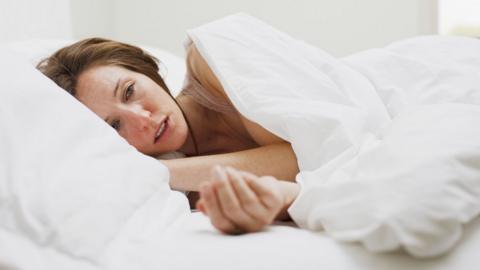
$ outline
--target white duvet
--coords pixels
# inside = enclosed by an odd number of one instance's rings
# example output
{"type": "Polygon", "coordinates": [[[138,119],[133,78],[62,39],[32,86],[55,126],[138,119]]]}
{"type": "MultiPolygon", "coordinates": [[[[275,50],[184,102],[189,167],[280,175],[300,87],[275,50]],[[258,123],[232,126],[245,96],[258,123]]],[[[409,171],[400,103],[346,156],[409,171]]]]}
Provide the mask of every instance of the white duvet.
{"type": "Polygon", "coordinates": [[[480,244],[478,216],[479,203],[480,153],[478,120],[480,116],[479,80],[480,46],[478,40],[461,38],[423,37],[396,43],[386,48],[362,52],[343,59],[336,59],[319,49],[293,39],[254,18],[244,15],[234,15],[192,30],[189,35],[218,77],[230,97],[241,113],[292,143],[302,171],[296,179],[302,186],[302,193],[289,210],[298,225],[313,231],[283,226],[271,227],[260,233],[237,236],[224,236],[215,231],[206,218],[198,214],[189,214],[187,198],[168,188],[168,170],[156,160],[140,154],[99,118],[41,74],[27,61],[5,49],[0,50],[0,206],[0,269],[295,269],[476,269],[480,244]],[[447,252],[458,243],[465,223],[473,224],[458,247],[447,255],[431,261],[420,261],[397,253],[377,255],[358,246],[332,241],[323,231],[337,239],[362,242],[370,250],[385,251],[402,247],[415,256],[431,256],[447,252]]]}
{"type": "Polygon", "coordinates": [[[369,250],[386,251],[403,247],[413,255],[421,257],[439,255],[451,249],[460,238],[463,225],[479,215],[480,205],[480,43],[477,39],[445,37],[421,37],[395,43],[385,48],[364,51],[342,59],[336,59],[323,51],[291,37],[252,17],[237,14],[192,30],[188,34],[221,82],[226,92],[240,112],[291,143],[296,154],[301,171],[295,180],[302,185],[302,192],[288,211],[299,226],[314,230],[324,229],[336,239],[362,242],[369,250]]]}

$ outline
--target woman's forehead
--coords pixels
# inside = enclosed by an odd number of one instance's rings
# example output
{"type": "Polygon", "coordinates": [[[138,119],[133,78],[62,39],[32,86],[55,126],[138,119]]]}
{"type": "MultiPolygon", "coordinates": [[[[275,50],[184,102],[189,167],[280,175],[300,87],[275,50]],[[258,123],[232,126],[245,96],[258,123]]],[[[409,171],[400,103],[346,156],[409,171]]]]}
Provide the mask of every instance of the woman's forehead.
{"type": "Polygon", "coordinates": [[[126,70],[119,67],[111,66],[103,66],[99,67],[95,67],[85,71],[79,76],[76,88],[76,95],[79,100],[96,113],[103,118],[105,117],[101,115],[108,114],[109,109],[115,102],[114,92],[119,86],[122,81],[129,73],[124,71],[126,70]]]}
{"type": "Polygon", "coordinates": [[[129,71],[123,68],[115,66],[100,66],[91,68],[85,71],[79,76],[76,88],[77,97],[81,100],[84,99],[94,99],[98,98],[107,99],[112,99],[114,90],[117,88],[123,78],[129,74],[129,71]]]}

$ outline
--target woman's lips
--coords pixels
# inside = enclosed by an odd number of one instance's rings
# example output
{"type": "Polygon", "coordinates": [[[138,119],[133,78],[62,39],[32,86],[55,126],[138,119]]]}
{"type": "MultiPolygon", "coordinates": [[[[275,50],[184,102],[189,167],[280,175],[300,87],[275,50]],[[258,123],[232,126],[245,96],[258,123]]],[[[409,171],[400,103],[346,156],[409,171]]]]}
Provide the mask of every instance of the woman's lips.
{"type": "Polygon", "coordinates": [[[155,131],[154,143],[156,143],[163,138],[167,131],[169,127],[168,123],[169,121],[169,117],[166,117],[161,123],[158,128],[156,132],[155,131]]]}

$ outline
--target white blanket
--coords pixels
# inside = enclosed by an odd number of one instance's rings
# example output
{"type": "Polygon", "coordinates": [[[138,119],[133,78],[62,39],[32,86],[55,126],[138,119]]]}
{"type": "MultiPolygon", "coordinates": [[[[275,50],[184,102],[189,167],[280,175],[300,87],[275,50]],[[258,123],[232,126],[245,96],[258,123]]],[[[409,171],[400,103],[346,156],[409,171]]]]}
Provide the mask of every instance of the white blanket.
{"type": "Polygon", "coordinates": [[[369,250],[388,251],[403,247],[413,255],[423,257],[441,254],[451,249],[460,238],[463,224],[478,216],[480,205],[480,96],[480,41],[466,38],[440,37],[421,37],[396,43],[384,48],[361,52],[343,59],[336,59],[323,51],[291,37],[254,18],[239,13],[188,31],[189,36],[221,82],[226,92],[241,114],[290,142],[296,154],[301,171],[296,178],[302,187],[301,194],[288,211],[299,226],[313,230],[324,229],[336,239],[362,242],[369,250]]]}

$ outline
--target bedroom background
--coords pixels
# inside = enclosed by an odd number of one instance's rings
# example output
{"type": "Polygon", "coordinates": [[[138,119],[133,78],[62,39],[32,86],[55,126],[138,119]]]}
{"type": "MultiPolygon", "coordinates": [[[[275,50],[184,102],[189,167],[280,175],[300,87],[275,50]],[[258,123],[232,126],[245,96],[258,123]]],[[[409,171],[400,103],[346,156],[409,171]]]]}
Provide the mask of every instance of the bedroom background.
{"type": "Polygon", "coordinates": [[[188,0],[140,0],[136,1],[122,0],[4,0],[0,2],[0,42],[34,39],[76,39],[94,36],[101,36],[139,44],[154,46],[170,51],[179,56],[183,56],[182,43],[185,37],[185,30],[227,15],[238,12],[245,12],[265,21],[297,38],[302,39],[337,56],[342,56],[367,48],[382,46],[399,39],[426,34],[456,34],[474,36],[480,36],[480,19],[476,15],[480,10],[480,2],[476,0],[406,0],[402,1],[390,0],[369,0],[365,1],[351,0],[265,0],[259,1],[255,0],[233,1],[211,0],[194,1],[188,0]]]}
{"type": "MultiPolygon", "coordinates": [[[[74,39],[95,36],[107,37],[137,44],[143,44],[168,50],[179,56],[183,56],[182,43],[185,37],[185,30],[232,13],[244,12],[259,18],[297,38],[302,39],[337,56],[342,56],[360,50],[384,45],[396,40],[421,34],[432,34],[437,33],[438,0],[406,0],[402,1],[390,0],[370,0],[366,1],[350,0],[261,0],[228,1],[216,0],[191,1],[187,0],[140,0],[134,1],[122,0],[4,0],[0,2],[1,23],[0,28],[0,41],[23,40],[38,38],[74,39]]],[[[457,3],[463,1],[451,1],[457,3]]]]}

